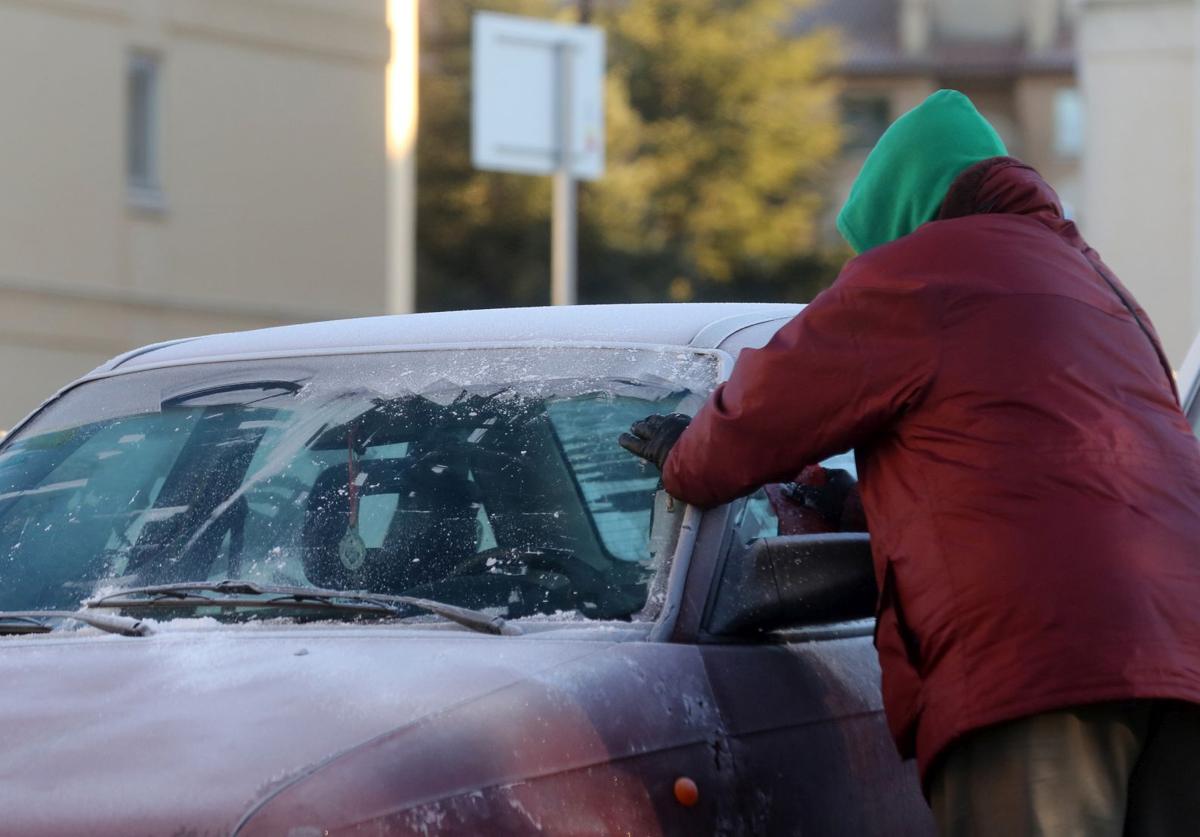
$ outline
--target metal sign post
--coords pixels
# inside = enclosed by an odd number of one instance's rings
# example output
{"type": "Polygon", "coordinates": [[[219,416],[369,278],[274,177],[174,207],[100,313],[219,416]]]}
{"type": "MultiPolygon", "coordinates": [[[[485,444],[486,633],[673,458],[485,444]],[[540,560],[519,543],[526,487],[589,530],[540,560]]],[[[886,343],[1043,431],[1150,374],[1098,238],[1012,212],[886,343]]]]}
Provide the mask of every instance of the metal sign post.
{"type": "Polygon", "coordinates": [[[577,221],[576,184],[579,179],[597,179],[604,169],[603,108],[604,37],[600,29],[590,26],[574,26],[492,13],[476,13],[473,25],[472,158],[476,168],[553,176],[551,300],[554,305],[574,305],[577,297],[577,221]]]}
{"type": "Polygon", "coordinates": [[[573,142],[572,133],[572,47],[564,43],[557,46],[559,139],[560,163],[553,176],[552,239],[552,268],[551,299],[552,305],[574,305],[577,298],[577,234],[576,184],[571,170],[573,142]]]}

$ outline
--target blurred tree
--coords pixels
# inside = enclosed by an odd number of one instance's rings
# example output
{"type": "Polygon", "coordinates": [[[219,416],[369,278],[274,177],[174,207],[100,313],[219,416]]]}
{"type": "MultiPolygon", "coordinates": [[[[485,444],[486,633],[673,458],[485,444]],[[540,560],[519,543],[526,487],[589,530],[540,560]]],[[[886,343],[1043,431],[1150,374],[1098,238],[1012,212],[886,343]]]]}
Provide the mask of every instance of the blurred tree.
{"type": "Polygon", "coordinates": [[[417,144],[417,309],[428,310],[544,304],[549,298],[549,239],[550,187],[549,178],[476,171],[470,159],[470,22],[475,11],[488,10],[549,18],[559,4],[545,0],[438,0],[421,4],[421,58],[419,90],[421,120],[417,144]]]}
{"type": "MultiPolygon", "coordinates": [[[[580,204],[580,299],[585,302],[678,299],[806,299],[833,278],[841,253],[823,253],[816,236],[826,166],[839,150],[840,136],[832,88],[820,75],[832,57],[833,41],[823,33],[798,34],[790,29],[802,0],[605,0],[591,3],[592,21],[607,30],[607,170],[602,180],[582,186],[580,204]]],[[[549,0],[440,0],[425,17],[421,90],[422,127],[418,147],[418,303],[422,309],[544,303],[549,296],[549,179],[472,171],[469,156],[469,20],[478,8],[573,20],[573,5],[549,0]]]]}
{"type": "Polygon", "coordinates": [[[658,298],[742,297],[751,289],[758,298],[773,285],[811,295],[812,268],[827,272],[815,249],[825,166],[839,150],[840,136],[831,86],[820,77],[833,55],[833,43],[826,34],[796,34],[790,26],[805,3],[794,0],[655,0],[651,2],[607,3],[595,16],[609,33],[610,67],[608,90],[608,171],[602,180],[584,187],[582,206],[588,225],[597,227],[606,245],[637,257],[642,269],[632,280],[658,298]]]}

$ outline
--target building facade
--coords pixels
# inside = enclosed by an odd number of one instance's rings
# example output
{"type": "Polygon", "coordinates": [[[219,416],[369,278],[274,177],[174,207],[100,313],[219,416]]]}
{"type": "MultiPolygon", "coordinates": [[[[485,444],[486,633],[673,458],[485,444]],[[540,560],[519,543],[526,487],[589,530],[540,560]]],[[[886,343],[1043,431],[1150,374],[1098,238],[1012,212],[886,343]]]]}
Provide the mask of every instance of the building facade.
{"type": "MultiPolygon", "coordinates": [[[[969,95],[999,131],[1012,153],[1035,166],[1053,185],[1086,236],[1149,311],[1173,363],[1180,364],[1200,328],[1200,57],[1200,2],[1190,0],[820,0],[801,25],[833,27],[843,47],[837,72],[848,139],[836,172],[832,207],[840,206],[871,145],[891,121],[940,87],[954,87],[969,95]]],[[[830,215],[827,234],[836,236],[830,215]]]]}
{"type": "Polygon", "coordinates": [[[869,149],[891,121],[940,88],[955,88],[968,95],[997,129],[1012,154],[1034,165],[1055,186],[1070,212],[1080,215],[1080,162],[1083,151],[1082,111],[1075,70],[1074,33],[1078,11],[1075,3],[1060,0],[820,0],[799,24],[807,28],[831,27],[839,41],[841,58],[835,72],[841,87],[846,143],[836,174],[832,205],[840,207],[869,149]]]}
{"type": "Polygon", "coordinates": [[[385,128],[385,79],[390,47],[385,0],[0,0],[0,105],[4,127],[0,147],[0,376],[7,394],[0,407],[0,429],[10,425],[59,386],[114,354],[147,342],[197,334],[384,311],[388,304],[388,140],[385,128]]]}
{"type": "Polygon", "coordinates": [[[1200,8],[1195,0],[1087,0],[1080,32],[1080,69],[1088,116],[1088,149],[1082,174],[1088,238],[1150,313],[1172,362],[1178,367],[1200,328],[1200,108],[1196,105],[1200,92],[1200,8]]]}

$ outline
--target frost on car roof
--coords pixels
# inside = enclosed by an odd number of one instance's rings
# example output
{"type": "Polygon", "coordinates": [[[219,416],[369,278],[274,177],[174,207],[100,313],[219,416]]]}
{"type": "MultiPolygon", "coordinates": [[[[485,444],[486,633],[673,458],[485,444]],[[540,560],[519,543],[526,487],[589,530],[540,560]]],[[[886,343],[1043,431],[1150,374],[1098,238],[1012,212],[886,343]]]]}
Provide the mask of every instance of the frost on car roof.
{"type": "Polygon", "coordinates": [[[643,304],[497,309],[384,316],[330,321],[208,336],[145,347],[115,358],[97,370],[128,369],[147,365],[265,354],[286,354],[290,352],[371,350],[391,347],[559,341],[688,345],[700,335],[703,339],[697,345],[716,346],[728,332],[762,321],[794,315],[802,308],[797,305],[744,303],[687,303],[679,304],[643,304]],[[722,321],[728,321],[728,329],[721,328],[722,321]]]}

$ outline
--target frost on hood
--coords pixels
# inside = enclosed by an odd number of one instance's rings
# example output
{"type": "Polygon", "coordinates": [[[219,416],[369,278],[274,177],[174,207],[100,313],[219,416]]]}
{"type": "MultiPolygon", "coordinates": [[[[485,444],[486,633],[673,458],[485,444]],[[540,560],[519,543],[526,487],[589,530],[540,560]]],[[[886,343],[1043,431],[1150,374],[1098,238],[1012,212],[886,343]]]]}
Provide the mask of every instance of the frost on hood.
{"type": "MultiPolygon", "coordinates": [[[[655,610],[647,591],[659,590],[679,520],[654,505],[658,472],[620,449],[614,440],[631,422],[653,412],[694,412],[715,382],[716,360],[708,354],[674,349],[548,347],[422,351],[204,364],[142,371],[87,383],[63,396],[0,449],[0,610],[67,608],[102,589],[232,578],[270,583],[420,596],[512,618],[572,613],[588,619],[644,618],[655,610]]],[[[191,605],[152,613],[156,617],[204,615],[191,605]]]]}

